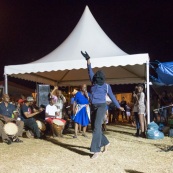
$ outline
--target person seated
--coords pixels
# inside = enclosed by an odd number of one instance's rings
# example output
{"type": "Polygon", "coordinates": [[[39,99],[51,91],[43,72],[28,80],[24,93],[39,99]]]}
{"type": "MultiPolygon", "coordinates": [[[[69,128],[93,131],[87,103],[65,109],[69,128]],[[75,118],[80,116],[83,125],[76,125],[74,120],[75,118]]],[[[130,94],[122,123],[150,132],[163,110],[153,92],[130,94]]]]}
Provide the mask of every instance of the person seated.
{"type": "Polygon", "coordinates": [[[50,126],[53,136],[53,137],[57,136],[53,126],[53,120],[56,120],[54,119],[61,121],[62,123],[63,124],[64,124],[60,133],[60,137],[62,137],[62,134],[66,121],[60,118],[60,110],[58,110],[56,106],[54,104],[54,98],[50,97],[52,98],[49,98],[49,103],[46,107],[46,111],[45,112],[46,116],[45,120],[50,126]]]}
{"type": "Polygon", "coordinates": [[[31,105],[32,106],[34,101],[33,97],[29,97],[31,96],[27,97],[27,98],[24,104],[22,105],[21,110],[21,114],[22,120],[24,123],[25,127],[29,129],[34,133],[34,137],[37,138],[41,138],[41,133],[36,122],[36,119],[34,118],[37,114],[41,113],[39,111],[33,112],[33,109],[31,109],[31,105]]]}
{"type": "Polygon", "coordinates": [[[15,112],[14,112],[16,109],[14,105],[9,103],[10,98],[8,94],[3,94],[2,101],[0,104],[0,137],[1,137],[3,142],[8,144],[8,145],[12,143],[13,142],[24,142],[17,137],[22,137],[24,124],[23,122],[16,119],[12,118],[12,114],[15,114],[15,112]],[[11,122],[12,122],[16,124],[18,128],[18,132],[14,135],[12,136],[8,136],[6,132],[4,130],[4,124],[11,122]]]}

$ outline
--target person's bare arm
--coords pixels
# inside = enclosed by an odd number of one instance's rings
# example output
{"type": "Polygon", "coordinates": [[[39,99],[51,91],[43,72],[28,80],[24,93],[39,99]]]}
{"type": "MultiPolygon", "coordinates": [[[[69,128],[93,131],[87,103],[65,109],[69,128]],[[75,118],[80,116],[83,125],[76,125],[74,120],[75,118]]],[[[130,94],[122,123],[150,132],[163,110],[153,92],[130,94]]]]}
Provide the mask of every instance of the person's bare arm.
{"type": "Polygon", "coordinates": [[[50,94],[52,95],[50,96],[53,96],[55,91],[58,90],[58,86],[54,86],[54,88],[50,94]]]}
{"type": "Polygon", "coordinates": [[[73,107],[73,114],[76,114],[76,106],[77,104],[74,100],[73,107]]]}
{"type": "Polygon", "coordinates": [[[25,117],[28,118],[33,117],[39,113],[40,112],[36,112],[29,114],[27,113],[29,112],[24,112],[25,117]]]}

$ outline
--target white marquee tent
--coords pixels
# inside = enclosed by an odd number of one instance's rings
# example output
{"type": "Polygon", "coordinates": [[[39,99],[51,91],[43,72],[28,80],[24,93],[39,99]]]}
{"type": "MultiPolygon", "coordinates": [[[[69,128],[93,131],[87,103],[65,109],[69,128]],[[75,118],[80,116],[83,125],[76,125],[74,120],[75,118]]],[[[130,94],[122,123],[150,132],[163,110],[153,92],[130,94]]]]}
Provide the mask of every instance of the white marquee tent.
{"type": "MultiPolygon", "coordinates": [[[[139,54],[129,55],[116,46],[104,32],[98,24],[91,13],[88,7],[86,7],[84,12],[78,23],[72,32],[62,44],[52,52],[44,57],[36,61],[26,64],[5,66],[4,71],[5,78],[6,84],[6,92],[8,92],[7,85],[7,75],[18,78],[52,85],[67,86],[74,86],[79,85],[82,83],[90,84],[88,74],[86,69],[87,65],[85,60],[79,51],[87,51],[91,58],[92,67],[94,71],[99,70],[97,69],[102,68],[105,73],[106,77],[106,82],[113,84],[147,83],[148,89],[149,87],[149,58],[148,54],[139,54]]],[[[149,96],[149,88],[146,94],[149,96]]]]}

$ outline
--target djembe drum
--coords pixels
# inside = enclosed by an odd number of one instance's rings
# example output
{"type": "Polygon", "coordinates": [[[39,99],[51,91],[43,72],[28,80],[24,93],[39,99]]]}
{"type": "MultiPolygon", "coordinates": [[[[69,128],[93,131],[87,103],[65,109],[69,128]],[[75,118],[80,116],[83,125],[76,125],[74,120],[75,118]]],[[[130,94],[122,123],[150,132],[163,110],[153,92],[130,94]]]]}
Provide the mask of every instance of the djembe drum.
{"type": "Polygon", "coordinates": [[[60,119],[53,119],[53,124],[52,124],[54,132],[56,136],[61,136],[62,135],[62,131],[64,127],[64,122],[60,119]]]}
{"type": "Polygon", "coordinates": [[[45,123],[39,120],[36,120],[36,122],[40,131],[44,132],[46,130],[46,126],[45,123]]]}
{"type": "Polygon", "coordinates": [[[10,136],[12,136],[16,135],[18,131],[18,127],[15,123],[11,122],[8,122],[8,123],[3,126],[5,127],[3,127],[6,134],[10,136]]]}

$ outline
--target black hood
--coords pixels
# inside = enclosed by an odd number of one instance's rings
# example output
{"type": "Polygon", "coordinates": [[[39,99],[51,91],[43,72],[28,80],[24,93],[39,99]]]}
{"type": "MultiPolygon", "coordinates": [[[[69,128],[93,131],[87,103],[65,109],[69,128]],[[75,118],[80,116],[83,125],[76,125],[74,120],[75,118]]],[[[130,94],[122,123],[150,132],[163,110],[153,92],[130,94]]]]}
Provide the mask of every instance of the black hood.
{"type": "Polygon", "coordinates": [[[93,77],[93,82],[92,80],[93,84],[103,85],[105,82],[105,76],[103,72],[103,71],[100,70],[96,72],[93,77]]]}

